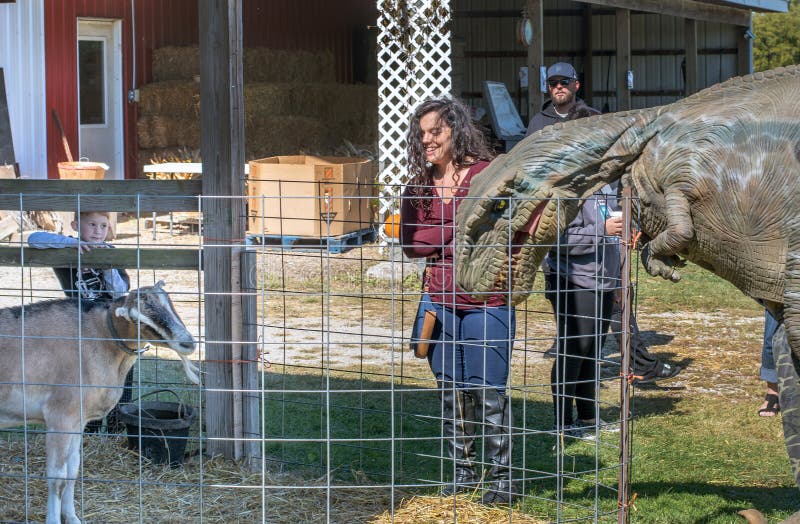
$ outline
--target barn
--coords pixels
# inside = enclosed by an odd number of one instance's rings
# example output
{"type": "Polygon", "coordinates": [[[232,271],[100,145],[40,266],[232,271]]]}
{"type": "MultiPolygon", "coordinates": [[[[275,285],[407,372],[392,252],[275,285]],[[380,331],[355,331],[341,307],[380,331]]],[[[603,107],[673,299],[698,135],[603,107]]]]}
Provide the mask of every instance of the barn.
{"type": "MultiPolygon", "coordinates": [[[[435,59],[425,58],[425,69],[441,73],[441,87],[480,108],[485,80],[504,82],[524,119],[543,102],[539,77],[526,72],[560,60],[572,61],[582,76],[583,98],[595,108],[612,111],[668,103],[707,86],[751,70],[752,12],[787,11],[788,0],[683,0],[679,2],[616,0],[581,2],[562,0],[518,0],[386,1],[362,0],[297,2],[246,0],[242,2],[242,40],[245,51],[264,49],[306,51],[306,60],[330,62],[319,70],[311,66],[299,73],[310,100],[334,84],[373,86],[343,94],[342,112],[365,106],[351,99],[365,99],[367,108],[377,104],[378,85],[386,97],[392,90],[391,66],[380,72],[381,63],[396,61],[389,27],[397,20],[414,20],[414,12],[420,13],[419,28],[429,22],[448,27],[447,38],[435,44],[435,59]],[[444,17],[424,18],[437,9],[444,9],[444,17]],[[519,35],[527,32],[530,44],[519,35]]],[[[178,84],[193,97],[192,84],[198,74],[198,4],[192,0],[129,0],[111,3],[88,0],[0,1],[0,23],[6,43],[0,50],[15,158],[24,177],[57,178],[57,161],[66,159],[53,113],[57,112],[76,157],[88,157],[111,165],[109,179],[140,178],[142,165],[169,148],[199,149],[198,117],[191,102],[178,119],[169,95],[152,97],[159,84],[173,85],[173,97],[178,84]],[[93,63],[102,52],[104,63],[93,63]]],[[[259,118],[259,104],[275,118],[287,112],[308,119],[326,109],[324,103],[307,103],[296,110],[287,108],[292,102],[266,104],[263,100],[287,96],[275,83],[285,83],[288,73],[270,73],[264,60],[302,60],[302,56],[260,57],[253,51],[253,73],[244,80],[263,87],[251,89],[253,112],[259,118]]],[[[271,147],[263,129],[248,127],[251,158],[291,148],[332,152],[340,143],[290,143],[271,147]]],[[[341,116],[342,125],[335,130],[348,141],[376,143],[378,132],[357,131],[359,127],[378,124],[341,116]]],[[[293,121],[304,130],[325,134],[324,122],[293,121]]],[[[415,54],[406,53],[395,66],[409,65],[415,54]]],[[[325,118],[337,118],[328,107],[325,118]]]]}
{"type": "MultiPolygon", "coordinates": [[[[665,104],[752,69],[753,12],[786,12],[789,0],[593,0],[340,0],[234,0],[207,3],[190,0],[20,0],[0,2],[0,26],[6,42],[0,49],[6,103],[0,98],[0,163],[16,163],[23,180],[2,181],[2,210],[80,207],[139,213],[177,211],[202,212],[204,230],[195,245],[177,247],[173,238],[96,253],[95,263],[163,273],[190,270],[197,276],[182,292],[197,310],[197,330],[204,330],[206,389],[188,392],[203,400],[204,436],[195,439],[208,454],[187,467],[186,476],[136,477],[132,521],[161,521],[170,509],[150,517],[161,487],[176,488],[167,494],[182,504],[186,522],[215,519],[278,522],[290,508],[305,511],[302,518],[291,512],[285,522],[364,522],[363,511],[351,520],[345,510],[393,506],[409,490],[430,489],[441,484],[446,465],[426,477],[414,469],[441,459],[441,450],[430,442],[442,419],[432,399],[428,369],[401,359],[414,293],[403,274],[387,285],[368,280],[366,267],[383,256],[379,245],[362,248],[359,256],[339,259],[323,251],[311,269],[297,261],[308,255],[254,251],[245,243],[242,160],[296,153],[337,156],[357,149],[379,160],[380,218],[395,209],[397,192],[404,180],[404,130],[409,110],[426,97],[449,92],[466,100],[475,110],[486,109],[484,81],[504,84],[523,122],[543,104],[541,69],[556,61],[571,61],[581,74],[585,100],[606,112],[665,104]],[[142,181],[144,164],[171,159],[203,161],[203,181],[142,181]],[[56,181],[67,141],[73,155],[111,165],[105,181],[56,181]],[[251,478],[242,469],[216,479],[209,476],[213,455],[248,460],[259,471],[251,478]],[[268,364],[261,357],[273,354],[268,383],[241,371],[268,364]],[[296,355],[311,352],[312,360],[273,360],[292,344],[296,355]],[[391,357],[365,366],[364,354],[383,348],[391,357]],[[315,479],[280,476],[293,468],[307,468],[318,475],[315,479]],[[376,330],[366,319],[386,321],[391,329],[376,330]],[[365,485],[368,496],[348,503],[365,485]],[[275,275],[263,269],[268,262],[279,269],[275,275]],[[346,358],[355,352],[363,359],[354,364],[346,358]],[[314,508],[301,507],[300,500],[312,501],[314,508]],[[262,424],[260,413],[275,415],[262,424]]],[[[587,487],[579,496],[526,491],[550,519],[593,520],[628,511],[628,500],[617,497],[614,463],[621,449],[607,447],[601,471],[599,453],[571,470],[561,454],[556,470],[523,454],[519,470],[530,487],[540,481],[556,484],[574,476],[587,487]]],[[[36,256],[16,245],[0,249],[0,264],[27,269],[66,263],[66,254],[36,256]]],[[[526,400],[547,397],[547,385],[520,386],[526,400]]],[[[522,435],[531,442],[548,431],[524,420],[522,435]]],[[[28,464],[8,476],[28,482],[28,464]]],[[[19,294],[22,301],[35,295],[32,284],[19,294]]],[[[525,342],[550,336],[542,329],[525,342]]],[[[115,479],[104,478],[96,483],[114,486],[115,479]]],[[[29,520],[27,512],[10,520],[29,520]]]]}

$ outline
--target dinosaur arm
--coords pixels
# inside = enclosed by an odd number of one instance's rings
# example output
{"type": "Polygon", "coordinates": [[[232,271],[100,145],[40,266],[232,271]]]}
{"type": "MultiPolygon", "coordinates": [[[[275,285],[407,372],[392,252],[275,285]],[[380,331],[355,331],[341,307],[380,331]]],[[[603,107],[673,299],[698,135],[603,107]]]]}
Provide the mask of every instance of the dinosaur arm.
{"type": "Polygon", "coordinates": [[[678,255],[688,249],[694,236],[694,228],[690,210],[690,204],[682,190],[672,187],[665,192],[665,203],[667,222],[667,228],[652,239],[644,248],[642,254],[643,264],[650,275],[662,277],[675,282],[680,281],[680,274],[674,270],[677,266],[682,268],[685,264],[678,255]]]}

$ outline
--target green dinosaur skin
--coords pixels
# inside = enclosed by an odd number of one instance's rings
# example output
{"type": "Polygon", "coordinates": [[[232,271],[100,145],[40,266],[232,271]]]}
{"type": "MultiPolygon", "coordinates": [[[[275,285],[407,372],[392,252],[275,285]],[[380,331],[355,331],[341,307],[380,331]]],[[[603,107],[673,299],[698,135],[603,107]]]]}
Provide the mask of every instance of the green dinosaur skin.
{"type": "Polygon", "coordinates": [[[794,475],[800,485],[800,250],[800,66],[792,66],[729,80],[667,106],[602,115],[549,126],[525,139],[507,154],[497,157],[472,183],[468,199],[458,208],[456,246],[458,283],[467,291],[479,293],[499,288],[509,290],[514,304],[525,300],[533,288],[535,274],[550,246],[577,213],[580,201],[608,183],[621,179],[637,196],[638,224],[646,236],[647,271],[675,281],[681,277],[675,269],[683,257],[719,275],[751,297],[762,300],[782,321],[789,342],[776,351],[785,437],[794,475]],[[539,223],[529,236],[534,207],[539,223]],[[509,239],[522,249],[514,250],[509,264],[509,239]]]}

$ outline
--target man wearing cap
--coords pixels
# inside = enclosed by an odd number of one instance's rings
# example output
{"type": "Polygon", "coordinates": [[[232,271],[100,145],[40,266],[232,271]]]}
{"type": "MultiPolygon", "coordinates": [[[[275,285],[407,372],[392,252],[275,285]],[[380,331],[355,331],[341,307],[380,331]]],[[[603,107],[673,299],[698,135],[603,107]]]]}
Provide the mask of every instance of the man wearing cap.
{"type": "Polygon", "coordinates": [[[554,123],[601,114],[597,110],[587,105],[580,99],[575,96],[580,86],[576,71],[572,65],[564,62],[558,62],[549,67],[547,71],[547,88],[551,99],[544,104],[543,110],[531,118],[527,131],[526,136],[554,123]]]}
{"type": "MultiPolygon", "coordinates": [[[[557,62],[547,69],[547,87],[551,98],[545,104],[542,111],[533,116],[529,124],[526,136],[553,124],[600,114],[597,110],[585,104],[576,94],[580,86],[575,69],[572,65],[564,62],[557,62]]],[[[658,357],[648,351],[647,346],[641,339],[635,317],[632,313],[630,318],[633,365],[636,383],[651,382],[674,377],[681,371],[681,367],[662,362],[658,357]]],[[[597,226],[597,234],[601,236],[608,233],[609,223],[599,224],[583,216],[583,211],[566,229],[564,245],[580,245],[587,231],[588,223],[593,228],[597,226]],[[569,234],[573,227],[580,233],[577,237],[570,239],[569,234]]],[[[556,276],[546,258],[542,268],[546,278],[546,295],[556,313],[558,305],[556,276]]],[[[585,276],[610,271],[608,267],[602,270],[594,265],[598,262],[592,254],[585,267],[578,267],[573,256],[572,265],[576,267],[576,272],[584,277],[583,286],[596,287],[585,276]]],[[[612,330],[621,346],[620,297],[616,297],[613,309],[612,330]]],[[[558,353],[556,341],[545,353],[544,357],[557,357],[558,353]]],[[[607,328],[598,334],[605,338],[607,328]]],[[[616,187],[608,188],[616,193],[616,187]]],[[[555,257],[557,253],[553,253],[549,257],[555,257]]],[[[618,272],[619,268],[615,266],[614,270],[618,272]]]]}

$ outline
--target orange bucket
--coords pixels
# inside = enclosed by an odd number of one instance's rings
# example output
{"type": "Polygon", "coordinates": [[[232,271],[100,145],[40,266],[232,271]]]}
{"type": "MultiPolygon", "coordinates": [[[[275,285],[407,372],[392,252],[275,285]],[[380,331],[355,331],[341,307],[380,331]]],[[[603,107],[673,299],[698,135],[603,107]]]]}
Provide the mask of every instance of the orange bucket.
{"type": "Polygon", "coordinates": [[[73,179],[100,180],[104,178],[106,169],[105,165],[97,162],[80,161],[74,162],[58,162],[59,179],[73,179]]]}

